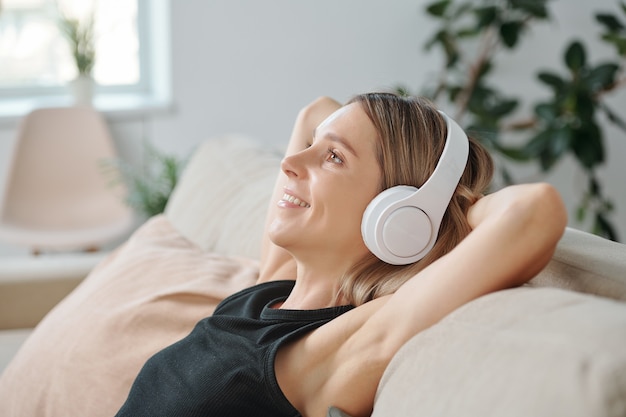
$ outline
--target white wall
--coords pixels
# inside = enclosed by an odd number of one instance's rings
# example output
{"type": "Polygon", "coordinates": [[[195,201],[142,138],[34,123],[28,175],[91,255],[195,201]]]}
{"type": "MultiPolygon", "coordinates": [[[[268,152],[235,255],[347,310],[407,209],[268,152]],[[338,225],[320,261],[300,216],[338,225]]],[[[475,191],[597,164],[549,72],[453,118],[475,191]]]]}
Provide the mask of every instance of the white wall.
{"type": "MultiPolygon", "coordinates": [[[[234,132],[250,135],[271,146],[282,147],[286,142],[295,115],[303,105],[320,95],[329,95],[343,101],[356,93],[380,89],[388,89],[401,83],[416,89],[435,75],[439,67],[438,56],[433,53],[425,55],[422,47],[425,37],[430,35],[434,27],[422,10],[427,0],[327,0],[305,1],[283,0],[185,0],[171,2],[174,111],[142,119],[113,122],[113,129],[119,145],[131,160],[137,156],[138,136],[144,135],[164,150],[186,155],[203,140],[225,133],[234,132]]],[[[513,94],[537,94],[539,86],[527,74],[542,66],[562,71],[560,57],[564,40],[575,34],[586,40],[593,62],[609,52],[597,42],[597,26],[593,22],[589,9],[617,10],[614,0],[555,0],[553,4],[553,13],[558,22],[535,28],[524,50],[501,61],[497,78],[513,94]]],[[[623,181],[626,176],[626,165],[620,161],[626,154],[626,140],[624,133],[610,129],[608,139],[608,165],[602,172],[607,193],[614,196],[617,209],[614,220],[626,241],[626,198],[623,181]]],[[[564,161],[549,178],[562,192],[570,207],[574,207],[580,175],[571,161],[564,161]]],[[[0,165],[6,158],[15,126],[0,126],[0,165]]],[[[622,92],[612,100],[617,111],[625,108],[626,94],[622,92]]],[[[535,180],[529,168],[517,169],[524,179],[535,180]]]]}
{"type": "Polygon", "coordinates": [[[182,144],[194,143],[220,133],[236,131],[251,134],[268,143],[279,143],[287,139],[293,119],[299,108],[319,95],[331,95],[343,101],[358,92],[393,87],[398,81],[418,81],[428,68],[435,69],[436,62],[420,63],[419,48],[420,32],[429,24],[419,13],[419,8],[415,1],[396,1],[392,3],[381,0],[332,0],[310,1],[272,0],[262,2],[221,0],[209,1],[172,2],[174,81],[173,85],[177,111],[172,117],[157,120],[154,124],[154,136],[163,146],[175,148],[182,144]]]}

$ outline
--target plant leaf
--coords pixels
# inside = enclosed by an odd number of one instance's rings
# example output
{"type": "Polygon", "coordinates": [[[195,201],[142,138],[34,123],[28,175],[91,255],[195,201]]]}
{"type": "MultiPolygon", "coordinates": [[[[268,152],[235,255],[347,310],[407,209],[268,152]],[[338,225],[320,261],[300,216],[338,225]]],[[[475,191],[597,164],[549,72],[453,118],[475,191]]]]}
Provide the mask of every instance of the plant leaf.
{"type": "Polygon", "coordinates": [[[602,103],[599,104],[599,105],[606,115],[611,122],[621,129],[626,132],[626,122],[616,113],[609,108],[606,104],[602,103]]]}
{"type": "Polygon", "coordinates": [[[554,104],[548,103],[541,103],[536,105],[534,110],[536,115],[542,120],[543,120],[550,124],[557,118],[559,114],[558,109],[554,104]]]}
{"type": "Polygon", "coordinates": [[[544,130],[539,132],[533,137],[521,148],[522,152],[532,158],[538,157],[542,152],[543,154],[544,149],[548,147],[550,139],[552,132],[549,130],[544,130]]]}
{"type": "Polygon", "coordinates": [[[556,159],[560,159],[570,148],[571,136],[571,132],[569,128],[563,126],[563,128],[553,131],[554,132],[549,143],[549,148],[550,152],[556,159]]]}
{"type": "Polygon", "coordinates": [[[480,34],[481,30],[478,28],[472,27],[468,27],[470,28],[463,28],[459,29],[455,32],[457,37],[462,38],[467,38],[474,37],[480,34]]]}
{"type": "Polygon", "coordinates": [[[538,73],[537,78],[544,83],[550,86],[558,93],[562,92],[565,88],[567,84],[565,80],[564,80],[557,74],[550,72],[546,71],[542,71],[538,73]]]}
{"type": "Polygon", "coordinates": [[[430,50],[434,45],[439,44],[442,48],[446,56],[446,67],[449,68],[455,65],[459,58],[459,54],[456,46],[455,37],[449,33],[445,30],[441,30],[436,33],[434,37],[427,41],[425,45],[425,50],[430,50]]]}
{"type": "Polygon", "coordinates": [[[443,30],[439,30],[441,31],[438,31],[430,38],[424,43],[424,50],[429,51],[433,46],[442,41],[445,31],[443,30]]]}
{"type": "Polygon", "coordinates": [[[580,223],[582,223],[584,220],[585,219],[587,210],[585,206],[581,205],[577,207],[576,214],[576,220],[580,223]]]}
{"type": "Polygon", "coordinates": [[[525,11],[531,15],[536,18],[543,19],[548,17],[548,10],[546,6],[547,0],[509,0],[511,7],[525,11]]]}
{"type": "Polygon", "coordinates": [[[503,117],[513,112],[517,107],[520,102],[516,99],[501,99],[497,104],[491,107],[491,111],[493,115],[499,118],[503,117]]]}
{"type": "Polygon", "coordinates": [[[450,0],[440,0],[442,1],[437,1],[426,6],[426,12],[432,16],[439,17],[443,17],[449,6],[451,2],[450,0]]]}
{"type": "Polygon", "coordinates": [[[591,175],[589,179],[589,186],[590,194],[594,197],[600,196],[601,194],[601,187],[597,179],[594,175],[591,175]]]}
{"type": "Polygon", "coordinates": [[[401,96],[406,97],[411,96],[410,90],[407,87],[403,86],[400,85],[400,86],[395,87],[395,93],[401,96]]]}
{"type": "Polygon", "coordinates": [[[461,3],[457,8],[452,10],[450,14],[451,14],[451,20],[455,20],[459,18],[468,13],[472,13],[474,6],[468,2],[466,3],[461,3]]]}
{"type": "Polygon", "coordinates": [[[545,135],[541,135],[541,139],[545,142],[542,144],[543,148],[539,156],[540,163],[543,171],[548,171],[555,165],[569,148],[570,136],[570,130],[566,127],[558,129],[552,129],[544,131],[545,135]]]}
{"type": "Polygon", "coordinates": [[[619,65],[614,63],[604,63],[606,64],[601,64],[592,69],[584,78],[591,91],[596,92],[608,88],[615,83],[617,73],[619,69],[619,65]]]}
{"type": "Polygon", "coordinates": [[[480,7],[475,9],[474,12],[477,20],[476,24],[476,28],[480,30],[485,28],[491,25],[496,21],[498,16],[496,7],[492,6],[486,7],[480,7]]]}
{"type": "Polygon", "coordinates": [[[514,147],[508,147],[498,146],[498,151],[505,156],[515,161],[522,162],[526,162],[536,157],[533,155],[529,155],[524,148],[514,147]]]}
{"type": "Polygon", "coordinates": [[[595,123],[590,123],[572,132],[572,149],[577,158],[586,169],[591,169],[603,163],[605,157],[602,133],[599,128],[595,123]]]}
{"type": "Polygon", "coordinates": [[[566,65],[571,71],[576,72],[583,68],[586,64],[586,54],[585,49],[581,42],[577,41],[573,41],[566,50],[564,59],[566,65]]]}
{"type": "Polygon", "coordinates": [[[591,125],[595,126],[595,122],[593,121],[595,113],[595,100],[589,91],[583,89],[579,89],[581,90],[576,91],[575,100],[575,104],[574,111],[580,122],[584,124],[591,125]]]}
{"type": "Polygon", "coordinates": [[[503,166],[500,170],[505,184],[506,186],[515,184],[515,180],[507,168],[503,166]]]}
{"type": "Polygon", "coordinates": [[[520,33],[523,28],[523,23],[516,21],[510,21],[503,23],[500,27],[500,37],[504,45],[509,48],[513,48],[518,42],[520,33]]]}
{"type": "Polygon", "coordinates": [[[626,54],[626,37],[622,36],[612,33],[607,33],[602,36],[602,39],[608,43],[613,44],[617,50],[619,55],[623,58],[626,54]]]}
{"type": "Polygon", "coordinates": [[[608,30],[611,32],[615,32],[620,31],[625,29],[624,25],[623,25],[619,19],[612,14],[604,13],[597,13],[595,16],[596,20],[604,26],[608,30]]]}
{"type": "Polygon", "coordinates": [[[618,236],[616,231],[612,224],[608,220],[602,213],[596,213],[594,229],[595,234],[602,236],[609,239],[613,241],[619,241],[618,236]]]}

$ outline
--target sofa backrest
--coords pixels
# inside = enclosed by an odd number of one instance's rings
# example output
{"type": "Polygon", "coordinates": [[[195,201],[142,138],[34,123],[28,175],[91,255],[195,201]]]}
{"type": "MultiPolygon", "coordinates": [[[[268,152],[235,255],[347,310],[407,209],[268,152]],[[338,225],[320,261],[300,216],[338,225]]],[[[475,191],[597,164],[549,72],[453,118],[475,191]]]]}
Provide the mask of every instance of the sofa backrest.
{"type": "Polygon", "coordinates": [[[559,243],[551,261],[546,268],[528,284],[532,286],[545,286],[562,288],[580,292],[592,294],[624,301],[626,297],[626,245],[608,240],[589,233],[571,228],[567,228],[559,243]]]}
{"type": "Polygon", "coordinates": [[[205,250],[217,252],[224,255],[241,256],[258,259],[261,251],[261,240],[267,210],[282,156],[277,152],[273,152],[259,143],[242,136],[229,135],[212,140],[207,140],[194,152],[166,206],[165,215],[170,221],[185,237],[205,250]]]}

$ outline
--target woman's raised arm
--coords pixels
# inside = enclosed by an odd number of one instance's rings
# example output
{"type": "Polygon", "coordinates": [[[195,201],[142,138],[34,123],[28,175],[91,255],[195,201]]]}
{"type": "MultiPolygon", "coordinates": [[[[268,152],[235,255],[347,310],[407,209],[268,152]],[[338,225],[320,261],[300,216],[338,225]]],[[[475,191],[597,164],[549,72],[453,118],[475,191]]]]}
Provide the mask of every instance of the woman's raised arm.
{"type": "Polygon", "coordinates": [[[449,253],[433,263],[403,285],[372,319],[372,325],[387,334],[389,346],[393,352],[410,337],[432,325],[457,308],[485,294],[523,284],[543,269],[550,260],[567,223],[567,214],[559,194],[551,185],[541,183],[511,186],[482,198],[471,207],[468,213],[468,220],[473,230],[460,244],[449,253]],[[402,317],[407,319],[400,321],[392,319],[402,317]]]}
{"type": "MultiPolygon", "coordinates": [[[[259,282],[281,279],[296,279],[295,263],[289,253],[271,242],[268,235],[268,228],[273,220],[277,207],[276,203],[282,196],[287,177],[283,172],[279,171],[270,203],[265,225],[265,229],[262,239],[262,249],[259,282]]],[[[328,97],[320,97],[305,107],[299,112],[295,122],[285,156],[294,154],[306,148],[311,140],[314,129],[325,119],[342,106],[340,103],[328,97]]]]}

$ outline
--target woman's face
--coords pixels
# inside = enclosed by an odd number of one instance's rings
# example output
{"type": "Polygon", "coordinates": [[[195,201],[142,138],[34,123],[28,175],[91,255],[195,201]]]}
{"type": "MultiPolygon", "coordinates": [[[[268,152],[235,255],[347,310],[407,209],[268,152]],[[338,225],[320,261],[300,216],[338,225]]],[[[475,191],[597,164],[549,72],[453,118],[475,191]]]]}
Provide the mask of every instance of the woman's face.
{"type": "Polygon", "coordinates": [[[351,263],[359,259],[368,251],[361,237],[360,226],[363,213],[369,203],[378,194],[381,172],[376,157],[377,133],[371,121],[358,103],[353,103],[339,109],[318,126],[310,140],[308,148],[283,160],[281,167],[288,178],[283,198],[278,202],[279,209],[270,231],[270,238],[278,245],[290,251],[296,258],[309,257],[321,257],[331,263],[334,256],[339,261],[351,263]]]}

